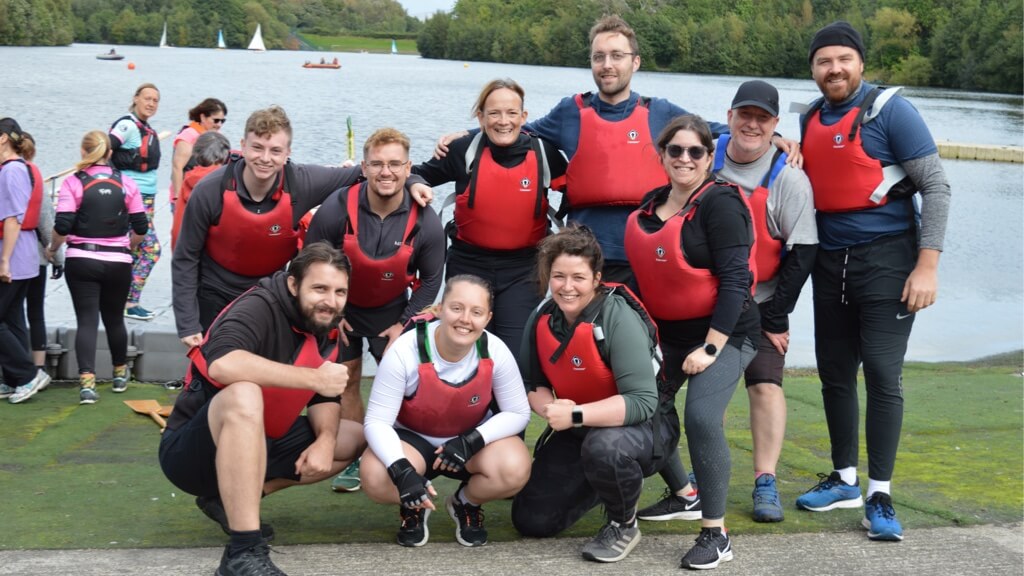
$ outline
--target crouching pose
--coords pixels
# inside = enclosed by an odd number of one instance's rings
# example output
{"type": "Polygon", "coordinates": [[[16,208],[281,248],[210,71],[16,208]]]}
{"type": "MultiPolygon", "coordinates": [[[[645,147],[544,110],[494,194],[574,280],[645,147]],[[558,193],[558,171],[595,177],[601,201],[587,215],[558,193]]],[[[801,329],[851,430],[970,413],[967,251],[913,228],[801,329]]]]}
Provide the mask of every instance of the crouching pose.
{"type": "Polygon", "coordinates": [[[338,351],[338,324],[346,301],[350,268],[346,256],[322,242],[307,246],[292,260],[288,272],[276,272],[236,299],[216,318],[202,343],[190,352],[192,361],[183,391],[177,400],[160,445],[159,459],[166,477],[180,489],[197,496],[197,505],[231,537],[216,575],[283,574],[269,559],[267,541],[273,537],[273,528],[260,522],[260,497],[290,486],[317,482],[338,473],[361,453],[365,445],[360,425],[340,419],[340,396],[347,382],[347,368],[335,362],[338,351]]]}
{"type": "Polygon", "coordinates": [[[515,360],[505,344],[484,329],[492,317],[493,293],[485,281],[473,275],[459,275],[447,280],[436,320],[417,319],[414,329],[400,336],[384,355],[373,383],[364,425],[369,447],[362,459],[360,472],[363,489],[374,502],[399,504],[402,523],[396,539],[403,546],[423,546],[428,540],[427,518],[436,508],[432,498],[438,495],[429,480],[441,474],[461,481],[459,488],[445,500],[448,513],[456,523],[455,538],[464,546],[480,546],[488,542],[481,506],[487,502],[513,496],[526,484],[530,470],[529,453],[519,435],[529,422],[530,409],[515,360]],[[500,411],[493,415],[487,407],[494,398],[500,411]]]}

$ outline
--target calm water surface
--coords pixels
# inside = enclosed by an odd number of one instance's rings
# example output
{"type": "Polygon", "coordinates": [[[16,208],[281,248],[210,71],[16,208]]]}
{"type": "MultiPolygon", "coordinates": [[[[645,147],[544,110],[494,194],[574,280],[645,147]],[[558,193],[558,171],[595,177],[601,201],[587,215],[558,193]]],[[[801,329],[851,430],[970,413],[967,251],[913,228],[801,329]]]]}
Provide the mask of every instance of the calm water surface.
{"type": "MultiPolygon", "coordinates": [[[[127,59],[116,63],[94,59],[106,46],[75,45],[55,48],[0,48],[1,116],[14,116],[39,142],[38,164],[47,175],[69,167],[77,160],[81,135],[89,129],[104,129],[125,112],[135,88],[142,82],[154,82],[161,90],[160,112],[150,121],[159,130],[175,131],[187,122],[187,110],[209,95],[224,100],[230,111],[223,131],[233,143],[240,141],[245,118],[253,110],[277,103],[286,109],[294,126],[293,158],[299,162],[336,163],[346,158],[346,115],[353,118],[358,148],[373,129],[389,125],[403,130],[412,138],[414,161],[426,160],[438,135],[473,125],[468,111],[484,83],[496,77],[512,77],[527,89],[526,108],[538,118],[569,93],[594,89],[589,69],[576,69],[427,60],[409,56],[339,54],[341,70],[308,70],[300,67],[305,60],[318,60],[324,53],[282,52],[256,53],[183,48],[119,47],[127,59]]],[[[939,303],[917,317],[908,358],[922,360],[963,360],[1024,347],[1024,165],[949,160],[944,162],[953,190],[952,212],[940,272],[939,303]]],[[[1021,97],[929,89],[908,89],[905,93],[921,112],[937,140],[1024,146],[1024,109],[1021,97]]],[[[640,72],[634,78],[634,88],[640,93],[665,97],[706,118],[724,122],[726,109],[738,84],[747,78],[640,72]]],[[[813,365],[810,295],[806,289],[793,319],[791,365],[813,365]]],[[[774,80],[786,109],[790,102],[807,102],[819,93],[811,80],[774,80]]],[[[797,133],[796,114],[784,114],[779,131],[792,137],[797,133]]],[[[161,191],[167,188],[170,162],[166,155],[160,170],[161,191]]],[[[442,187],[438,195],[448,195],[451,187],[442,187]]],[[[165,208],[157,218],[171,218],[165,208]]]]}

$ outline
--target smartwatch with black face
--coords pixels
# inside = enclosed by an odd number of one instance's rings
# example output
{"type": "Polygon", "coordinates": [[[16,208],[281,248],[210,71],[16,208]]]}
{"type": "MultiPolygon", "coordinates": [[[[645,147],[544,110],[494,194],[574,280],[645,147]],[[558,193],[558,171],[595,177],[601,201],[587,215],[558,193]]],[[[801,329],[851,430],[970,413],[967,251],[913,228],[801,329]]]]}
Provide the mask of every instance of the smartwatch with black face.
{"type": "Polygon", "coordinates": [[[583,412],[581,408],[577,406],[573,408],[572,413],[572,424],[574,428],[579,428],[583,426],[583,412]]]}

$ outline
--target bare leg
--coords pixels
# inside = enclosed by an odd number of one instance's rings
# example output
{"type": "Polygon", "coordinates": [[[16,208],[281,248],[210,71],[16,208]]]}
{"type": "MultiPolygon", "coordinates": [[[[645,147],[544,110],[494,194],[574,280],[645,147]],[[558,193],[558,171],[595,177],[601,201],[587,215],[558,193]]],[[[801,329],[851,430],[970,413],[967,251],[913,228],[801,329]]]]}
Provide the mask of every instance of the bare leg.
{"type": "Polygon", "coordinates": [[[523,441],[517,435],[498,440],[486,446],[467,462],[466,469],[473,475],[464,491],[465,498],[478,505],[512,496],[520,491],[529,478],[531,466],[531,457],[523,441]]]}
{"type": "Polygon", "coordinates": [[[767,473],[775,475],[784,439],[786,423],[786,403],[783,388],[775,384],[766,382],[747,387],[750,406],[750,425],[753,443],[753,460],[755,475],[767,473]]]}
{"type": "Polygon", "coordinates": [[[364,420],[365,411],[363,405],[360,391],[362,360],[360,357],[343,363],[349,369],[349,377],[347,385],[342,401],[342,407],[341,418],[362,424],[364,420]]]}
{"type": "Polygon", "coordinates": [[[211,434],[217,447],[216,466],[220,493],[231,529],[237,531],[258,531],[260,527],[260,503],[266,467],[266,441],[263,417],[263,401],[260,386],[249,382],[238,382],[226,387],[211,400],[208,416],[211,434]]]}

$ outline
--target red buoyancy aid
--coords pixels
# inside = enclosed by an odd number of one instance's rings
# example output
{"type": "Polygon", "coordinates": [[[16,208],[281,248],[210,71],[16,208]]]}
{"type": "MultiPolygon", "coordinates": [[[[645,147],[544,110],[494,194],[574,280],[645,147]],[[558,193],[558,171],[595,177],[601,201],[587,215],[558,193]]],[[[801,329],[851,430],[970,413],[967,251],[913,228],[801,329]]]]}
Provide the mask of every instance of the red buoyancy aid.
{"type": "Polygon", "coordinates": [[[351,262],[353,282],[349,286],[348,303],[363,308],[369,308],[381,306],[399,297],[413,284],[416,278],[414,274],[408,271],[413,251],[413,241],[419,227],[420,209],[416,202],[411,202],[402,244],[393,255],[380,259],[372,258],[363,251],[358,241],[359,199],[366,191],[366,182],[360,185],[349,187],[347,195],[347,224],[342,247],[351,262]]]}
{"type": "Polygon", "coordinates": [[[266,276],[283,268],[296,253],[297,239],[299,235],[293,219],[293,198],[288,189],[290,164],[286,164],[279,178],[279,183],[271,198],[277,203],[270,211],[258,214],[245,209],[239,196],[234,176],[234,160],[226,166],[221,185],[223,204],[218,222],[208,228],[205,250],[216,263],[235,274],[253,277],[266,276]]]}
{"type": "MultiPolygon", "coordinates": [[[[315,394],[314,390],[261,386],[263,401],[265,435],[275,439],[284,436],[315,394]]],[[[290,363],[296,367],[319,368],[325,361],[336,362],[341,351],[338,345],[339,332],[336,328],[329,336],[332,344],[326,355],[321,355],[316,338],[313,334],[291,327],[294,332],[304,337],[303,343],[290,363]]],[[[208,339],[211,331],[207,331],[201,345],[193,347],[188,353],[191,363],[186,373],[185,389],[189,389],[194,367],[207,382],[219,389],[226,387],[209,376],[207,363],[202,353],[202,347],[208,339]]],[[[218,320],[233,305],[234,301],[218,314],[218,320]]]]}
{"type": "MultiPolygon", "coordinates": [[[[29,202],[24,215],[21,226],[22,231],[34,231],[38,226],[43,196],[43,179],[40,170],[34,163],[28,162],[20,158],[13,158],[0,165],[0,170],[5,165],[12,162],[20,162],[24,164],[28,170],[32,187],[29,202]]],[[[0,224],[0,240],[3,239],[3,228],[0,224]]]]}
{"type": "Polygon", "coordinates": [[[564,346],[561,354],[556,354],[563,344],[555,337],[550,328],[550,314],[544,314],[539,316],[536,328],[536,343],[541,369],[558,398],[568,398],[579,404],[583,404],[598,401],[618,394],[618,387],[612,370],[603,360],[595,340],[592,322],[579,322],[569,337],[568,344],[564,346]]]}
{"type": "Polygon", "coordinates": [[[884,179],[883,167],[880,161],[869,156],[864,150],[860,126],[855,130],[851,130],[861,111],[861,107],[853,107],[839,122],[829,127],[821,123],[820,110],[816,110],[808,120],[803,138],[804,170],[812,184],[815,209],[824,212],[839,212],[859,210],[884,205],[888,199],[884,195],[878,203],[872,202],[871,197],[884,179]]]}
{"type": "MultiPolygon", "coordinates": [[[[687,261],[680,245],[683,226],[693,220],[699,208],[701,196],[712,186],[726,186],[733,189],[750,211],[750,205],[745,194],[734,185],[718,181],[710,181],[693,194],[687,206],[667,220],[659,231],[646,233],[638,222],[641,212],[647,215],[652,214],[655,208],[653,199],[630,215],[627,221],[625,237],[625,250],[635,276],[646,307],[654,318],[661,320],[686,320],[711,316],[717,299],[719,280],[709,269],[692,267],[687,261]]],[[[754,281],[750,287],[753,292],[757,281],[756,266],[757,241],[756,234],[749,255],[748,264],[754,275],[754,281]]]]}
{"type": "Polygon", "coordinates": [[[477,425],[485,417],[493,395],[493,374],[494,362],[489,355],[486,332],[482,334],[476,345],[479,362],[476,370],[472,377],[462,383],[452,383],[442,380],[438,375],[430,356],[428,337],[430,317],[422,317],[415,320],[416,339],[420,360],[418,368],[419,381],[417,390],[410,396],[404,398],[396,421],[408,429],[425,435],[440,438],[456,436],[466,432],[477,425]]]}
{"type": "Polygon", "coordinates": [[[112,160],[116,167],[123,170],[131,170],[143,173],[155,170],[159,167],[161,152],[159,134],[147,123],[132,115],[122,117],[115,121],[111,128],[126,119],[131,120],[136,126],[140,135],[140,147],[123,153],[115,151],[112,160]]]}
{"type": "Polygon", "coordinates": [[[576,151],[569,163],[566,174],[566,194],[572,208],[615,205],[638,205],[646,192],[669,183],[650,134],[649,122],[648,99],[642,97],[628,118],[615,122],[603,120],[589,104],[589,94],[574,96],[580,112],[580,135],[576,151]]]}
{"type": "Polygon", "coordinates": [[[531,138],[533,145],[522,163],[512,168],[506,168],[494,161],[489,147],[481,144],[467,190],[456,196],[454,217],[457,227],[457,238],[470,244],[491,250],[512,250],[533,247],[547,234],[548,224],[547,216],[548,201],[541,171],[540,151],[535,138],[531,138]]]}

